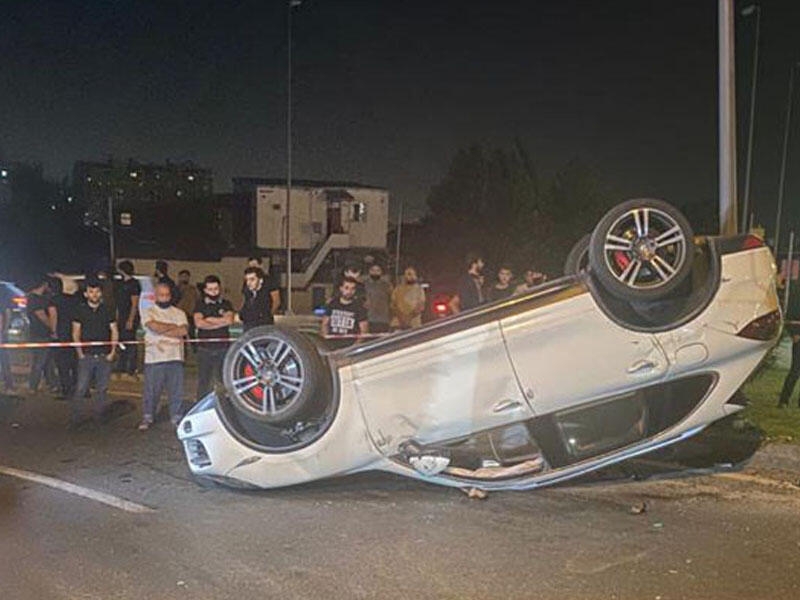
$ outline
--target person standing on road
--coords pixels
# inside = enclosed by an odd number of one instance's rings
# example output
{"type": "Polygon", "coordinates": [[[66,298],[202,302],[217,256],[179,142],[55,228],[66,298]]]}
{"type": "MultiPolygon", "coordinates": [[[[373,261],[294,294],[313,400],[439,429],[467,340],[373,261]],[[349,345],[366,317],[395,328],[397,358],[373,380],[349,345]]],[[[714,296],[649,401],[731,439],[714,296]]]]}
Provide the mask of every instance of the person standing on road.
{"type": "Polygon", "coordinates": [[[525,271],[524,275],[523,282],[518,285],[517,286],[514,291],[514,295],[519,295],[528,293],[543,283],[547,278],[541,273],[531,268],[530,268],[525,271]]]}
{"type": "Polygon", "coordinates": [[[168,263],[163,260],[156,260],[155,265],[154,276],[156,280],[156,283],[166,283],[170,286],[173,305],[177,305],[181,298],[179,289],[172,278],[168,275],[168,263]]]}
{"type": "Polygon", "coordinates": [[[497,280],[488,291],[487,296],[487,301],[496,301],[510,297],[514,293],[514,288],[511,284],[513,274],[511,268],[503,264],[498,271],[497,276],[497,280]]]}
{"type": "Polygon", "coordinates": [[[172,426],[177,426],[183,416],[184,345],[183,338],[188,332],[188,320],[183,310],[172,305],[170,286],[166,283],[158,283],[155,289],[155,304],[147,309],[143,315],[145,332],[144,387],[143,394],[143,416],[138,428],[141,432],[148,430],[154,422],[162,390],[166,389],[172,426]]]}
{"type": "MultiPolygon", "coordinates": [[[[791,336],[792,342],[792,354],[791,365],[784,382],[778,404],[779,408],[788,406],[796,384],[800,374],[800,281],[795,282],[791,282],[790,295],[784,322],[787,330],[791,336]]],[[[800,406],[800,400],[797,405],[800,406]]]]}
{"type": "MultiPolygon", "coordinates": [[[[256,267],[262,270],[263,274],[264,282],[270,292],[271,312],[274,316],[281,307],[280,278],[278,274],[271,264],[269,257],[265,259],[259,256],[255,256],[248,258],[247,267],[256,267]]],[[[246,297],[247,283],[245,282],[242,287],[242,296],[246,297]]]]}
{"type": "Polygon", "coordinates": [[[117,370],[123,376],[127,375],[130,379],[138,379],[136,374],[138,365],[138,349],[135,343],[124,344],[127,342],[135,342],[136,334],[139,324],[139,300],[141,293],[141,286],[138,280],[133,276],[134,266],[130,261],[124,260],[119,263],[118,269],[122,276],[122,280],[117,287],[117,322],[120,340],[125,347],[120,349],[117,370]]]}
{"type": "MultiPolygon", "coordinates": [[[[48,283],[46,278],[42,277],[34,288],[30,289],[27,299],[27,313],[29,321],[29,337],[31,342],[40,343],[53,342],[56,338],[55,328],[57,319],[56,310],[48,295],[48,283]]],[[[37,391],[46,367],[50,352],[50,348],[34,348],[31,352],[31,366],[29,376],[29,389],[33,392],[37,391]]]]}
{"type": "Polygon", "coordinates": [[[362,302],[356,296],[358,284],[357,280],[347,277],[341,283],[338,294],[326,304],[326,311],[321,324],[321,331],[323,336],[336,335],[361,335],[369,332],[367,316],[367,311],[362,302]]]}
{"type": "Polygon", "coordinates": [[[421,316],[425,310],[426,302],[425,292],[419,283],[416,269],[412,266],[407,266],[404,273],[402,282],[393,289],[391,301],[392,312],[398,328],[402,330],[420,327],[422,323],[421,316]]]}
{"type": "Polygon", "coordinates": [[[263,271],[258,267],[249,266],[244,270],[244,301],[239,313],[239,317],[243,324],[244,332],[255,327],[274,324],[274,313],[273,302],[276,296],[279,303],[279,291],[266,279],[263,271]]]}
{"type": "Polygon", "coordinates": [[[374,262],[369,268],[369,279],[365,282],[366,302],[369,326],[370,333],[386,333],[390,331],[390,324],[391,318],[390,309],[392,289],[391,285],[383,276],[383,270],[380,264],[374,262]]]}
{"type": "Polygon", "coordinates": [[[83,419],[83,402],[94,380],[95,392],[93,415],[96,421],[101,420],[107,406],[107,391],[118,338],[116,319],[107,308],[103,301],[101,282],[95,279],[87,280],[85,293],[86,303],[82,303],[76,308],[72,323],[72,339],[75,344],[108,342],[103,344],[80,346],[75,346],[78,359],[78,370],[77,383],[73,399],[71,426],[77,426],[83,419]]]}
{"type": "Polygon", "coordinates": [[[467,273],[463,275],[459,281],[456,294],[451,299],[449,305],[451,312],[454,314],[477,307],[485,301],[483,293],[483,282],[482,271],[485,265],[483,258],[478,254],[468,254],[466,259],[467,273]]]}
{"type": "MultiPolygon", "coordinates": [[[[196,305],[193,314],[193,320],[197,331],[197,335],[199,339],[230,338],[230,327],[234,320],[234,312],[233,307],[229,301],[222,298],[221,293],[221,280],[215,275],[209,275],[204,279],[203,296],[196,305]]],[[[197,353],[198,382],[197,391],[197,400],[201,400],[212,390],[215,382],[221,382],[224,357],[229,344],[225,342],[199,342],[197,353]]]]}
{"type": "MultiPolygon", "coordinates": [[[[61,343],[72,343],[72,322],[79,300],[75,294],[68,294],[64,293],[63,281],[57,277],[53,277],[49,284],[53,292],[52,301],[56,309],[56,340],[61,343]]],[[[77,356],[75,348],[68,346],[52,349],[58,373],[59,385],[59,396],[65,398],[71,398],[77,382],[77,356]]]]}
{"type": "MultiPolygon", "coordinates": [[[[195,338],[196,332],[193,321],[193,311],[200,297],[199,291],[196,285],[191,282],[191,274],[189,270],[184,269],[179,272],[177,286],[181,297],[179,301],[176,305],[179,309],[183,310],[186,315],[188,322],[188,336],[191,340],[195,338]]],[[[193,352],[196,351],[196,347],[191,343],[186,344],[191,347],[193,352]]]]}
{"type": "MultiPolygon", "coordinates": [[[[15,387],[8,351],[4,348],[0,348],[0,378],[2,378],[5,392],[13,391],[15,387]]],[[[12,308],[11,299],[10,295],[4,286],[0,286],[0,344],[6,343],[6,311],[12,308]]]]}

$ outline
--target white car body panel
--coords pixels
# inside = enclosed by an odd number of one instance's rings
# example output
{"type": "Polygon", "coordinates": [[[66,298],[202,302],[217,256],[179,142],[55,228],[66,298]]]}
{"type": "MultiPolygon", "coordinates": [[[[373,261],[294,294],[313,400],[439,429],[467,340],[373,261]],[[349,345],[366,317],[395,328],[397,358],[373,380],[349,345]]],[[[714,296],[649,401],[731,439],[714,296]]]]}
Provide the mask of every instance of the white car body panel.
{"type": "Polygon", "coordinates": [[[586,291],[526,312],[489,321],[349,363],[334,364],[333,369],[338,396],[338,409],[328,430],[310,445],[283,453],[268,453],[257,449],[228,428],[211,402],[192,411],[179,426],[178,435],[185,445],[192,472],[265,488],[279,487],[371,469],[383,470],[438,484],[460,487],[474,484],[485,489],[530,489],[560,481],[684,439],[741,407],[727,403],[772,347],[775,340],[761,341],[736,336],[747,323],[778,309],[775,288],[775,266],[768,249],[762,247],[720,256],[720,285],[710,303],[688,322],[671,330],[655,333],[633,331],[612,321],[586,291]],[[680,422],[641,442],[564,467],[507,480],[471,482],[444,474],[423,474],[392,458],[406,441],[426,442],[450,439],[500,425],[527,420],[647,384],[697,373],[712,373],[716,380],[702,401],[680,422]],[[201,441],[211,464],[199,467],[191,462],[190,442],[201,441]],[[525,397],[532,390],[532,401],[525,397]]]}

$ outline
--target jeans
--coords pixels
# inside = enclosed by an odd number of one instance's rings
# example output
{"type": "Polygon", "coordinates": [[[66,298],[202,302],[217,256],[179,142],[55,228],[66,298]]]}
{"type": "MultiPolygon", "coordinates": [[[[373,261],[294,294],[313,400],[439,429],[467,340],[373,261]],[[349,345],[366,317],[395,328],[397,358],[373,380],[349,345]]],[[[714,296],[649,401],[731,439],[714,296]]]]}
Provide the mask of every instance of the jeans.
{"type": "Polygon", "coordinates": [[[790,369],[785,379],[779,402],[779,405],[788,405],[791,396],[797,381],[800,376],[800,341],[794,341],[792,347],[792,357],[790,369]]]}
{"type": "Polygon", "coordinates": [[[50,353],[50,348],[35,348],[31,350],[31,366],[28,381],[29,387],[31,391],[36,391],[38,388],[47,365],[50,353]]]}
{"type": "MultiPolygon", "coordinates": [[[[132,375],[136,372],[138,364],[138,347],[134,344],[125,344],[125,348],[119,350],[119,356],[117,364],[116,371],[120,373],[126,373],[132,375]]],[[[119,324],[119,342],[126,342],[135,341],[135,331],[129,331],[125,330],[125,323],[119,324]]]]}
{"type": "Polygon", "coordinates": [[[77,383],[72,402],[72,419],[73,423],[79,422],[82,418],[84,398],[90,388],[93,379],[95,384],[95,393],[93,409],[94,418],[100,418],[107,405],[106,401],[108,385],[112,368],[112,364],[107,359],[104,354],[87,354],[82,358],[78,360],[77,383]]]}
{"type": "Polygon", "coordinates": [[[58,371],[59,384],[61,394],[65,396],[71,396],[75,389],[77,378],[77,365],[78,361],[75,349],[71,347],[59,348],[53,349],[56,364],[58,371]]]}
{"type": "Polygon", "coordinates": [[[197,353],[198,382],[197,393],[197,400],[200,400],[213,390],[214,384],[222,382],[222,368],[226,350],[211,350],[203,348],[198,348],[197,353]]]}
{"type": "Polygon", "coordinates": [[[182,361],[168,361],[144,365],[143,414],[143,420],[152,423],[157,413],[158,405],[162,391],[166,389],[170,415],[171,419],[175,420],[183,415],[183,391],[184,365],[182,361]]]}

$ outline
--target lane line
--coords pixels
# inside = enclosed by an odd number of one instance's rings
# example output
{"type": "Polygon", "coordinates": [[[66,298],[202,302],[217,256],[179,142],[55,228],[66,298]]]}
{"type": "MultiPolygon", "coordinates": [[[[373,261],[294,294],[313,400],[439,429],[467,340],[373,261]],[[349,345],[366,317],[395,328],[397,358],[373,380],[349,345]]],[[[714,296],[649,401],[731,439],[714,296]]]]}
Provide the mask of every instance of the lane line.
{"type": "Polygon", "coordinates": [[[55,478],[28,471],[0,465],[0,475],[5,475],[29,481],[102,503],[115,508],[128,512],[140,514],[156,512],[152,508],[109,494],[87,488],[55,478]]]}

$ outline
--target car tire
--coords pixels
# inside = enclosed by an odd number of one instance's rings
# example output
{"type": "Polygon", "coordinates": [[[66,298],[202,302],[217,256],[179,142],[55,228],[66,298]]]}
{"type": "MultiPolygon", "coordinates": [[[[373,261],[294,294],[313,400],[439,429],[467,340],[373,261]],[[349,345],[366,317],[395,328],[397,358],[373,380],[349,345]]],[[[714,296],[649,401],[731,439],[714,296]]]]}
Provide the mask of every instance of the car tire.
{"type": "Polygon", "coordinates": [[[250,330],[232,344],[225,357],[223,367],[223,382],[229,399],[237,411],[252,419],[273,425],[289,425],[313,416],[330,398],[330,377],[322,359],[313,342],[295,330],[273,326],[266,326],[250,330]]]}
{"type": "Polygon", "coordinates": [[[611,209],[599,222],[592,233],[589,246],[589,264],[593,276],[610,295],[626,301],[649,301],[663,299],[670,296],[683,282],[691,272],[695,248],[692,229],[688,221],[680,211],[664,201],[655,199],[634,199],[622,203],[611,209]]]}
{"type": "Polygon", "coordinates": [[[576,275],[586,270],[589,265],[589,247],[591,238],[591,234],[586,234],[577,241],[572,248],[567,256],[564,266],[564,275],[576,275]]]}

